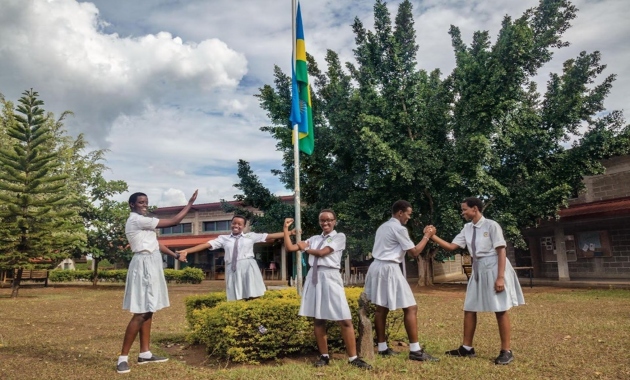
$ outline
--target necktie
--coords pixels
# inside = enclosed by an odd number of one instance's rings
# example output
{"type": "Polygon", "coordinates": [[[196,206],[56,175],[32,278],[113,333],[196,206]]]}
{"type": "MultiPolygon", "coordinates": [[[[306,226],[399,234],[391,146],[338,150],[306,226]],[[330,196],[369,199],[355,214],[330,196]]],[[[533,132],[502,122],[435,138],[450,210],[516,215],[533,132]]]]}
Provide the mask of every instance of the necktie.
{"type": "MultiPolygon", "coordinates": [[[[312,277],[312,283],[313,285],[317,285],[318,281],[318,262],[319,258],[317,255],[314,259],[312,270],[313,270],[312,277]]],[[[319,250],[323,245],[329,236],[330,235],[325,235],[322,240],[316,249],[319,250]]]]}
{"type": "Polygon", "coordinates": [[[236,271],[237,260],[238,254],[238,244],[239,240],[242,236],[242,234],[238,234],[240,235],[234,236],[235,240],[232,254],[231,267],[232,272],[236,271]]]}
{"type": "Polygon", "coordinates": [[[478,272],[478,261],[476,255],[476,232],[477,228],[473,225],[472,226],[473,230],[473,234],[472,238],[471,247],[473,259],[473,267],[472,265],[474,275],[474,279],[477,281],[479,277],[478,272]]]}

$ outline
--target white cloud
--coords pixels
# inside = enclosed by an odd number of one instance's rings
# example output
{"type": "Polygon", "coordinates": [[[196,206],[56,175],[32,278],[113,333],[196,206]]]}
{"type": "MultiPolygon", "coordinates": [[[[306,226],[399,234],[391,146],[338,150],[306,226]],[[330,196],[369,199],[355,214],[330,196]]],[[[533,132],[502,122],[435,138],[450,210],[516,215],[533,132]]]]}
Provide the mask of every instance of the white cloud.
{"type": "MultiPolygon", "coordinates": [[[[31,87],[38,91],[48,110],[57,113],[71,109],[76,115],[66,121],[72,133],[83,132],[95,147],[108,147],[107,164],[112,169],[108,177],[127,181],[131,191],[145,191],[154,205],[166,206],[185,202],[195,189],[199,189],[198,202],[215,202],[222,198],[230,200],[237,191],[236,163],[240,159],[248,160],[258,177],[276,193],[287,193],[268,169],[281,167],[281,154],[275,151],[275,141],[258,129],[270,123],[254,95],[262,85],[273,83],[273,65],[278,64],[286,73],[290,71],[291,39],[291,13],[289,1],[233,0],[95,0],[89,3],[70,0],[4,0],[0,15],[0,90],[9,100],[17,100],[21,92],[31,87]]],[[[630,89],[630,50],[626,42],[630,29],[630,4],[625,0],[576,0],[578,16],[564,38],[573,44],[556,52],[555,59],[541,71],[538,79],[542,92],[549,72],[560,72],[564,60],[577,56],[581,50],[602,52],[602,61],[609,65],[604,75],[615,73],[619,75],[605,104],[611,109],[629,109],[630,89]]],[[[422,0],[413,2],[418,51],[418,67],[427,70],[439,68],[445,76],[453,69],[455,62],[448,31],[451,24],[460,27],[465,43],[469,44],[476,30],[489,30],[491,38],[495,39],[504,15],[519,18],[524,10],[538,4],[537,0],[509,1],[422,0]]],[[[353,61],[354,35],[350,26],[357,15],[366,29],[373,29],[373,0],[309,0],[302,3],[307,50],[316,57],[322,71],[327,48],[336,51],[343,62],[353,61]]],[[[401,0],[387,2],[393,21],[401,0]]]]}

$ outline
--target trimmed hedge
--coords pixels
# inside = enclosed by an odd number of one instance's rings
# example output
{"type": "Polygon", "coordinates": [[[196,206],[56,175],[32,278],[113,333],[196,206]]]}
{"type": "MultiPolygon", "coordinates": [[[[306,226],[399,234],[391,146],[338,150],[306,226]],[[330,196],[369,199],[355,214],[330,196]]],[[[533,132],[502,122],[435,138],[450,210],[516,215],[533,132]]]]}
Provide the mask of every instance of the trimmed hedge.
{"type": "MultiPolygon", "coordinates": [[[[236,362],[256,363],[260,361],[302,352],[309,352],[317,349],[313,331],[313,319],[298,316],[301,301],[294,288],[277,291],[267,291],[263,297],[249,301],[227,302],[225,292],[218,292],[200,296],[193,296],[185,298],[186,308],[186,316],[190,330],[186,340],[193,344],[205,344],[208,354],[236,362]]],[[[405,339],[406,335],[403,326],[403,310],[389,312],[387,330],[389,339],[405,339]]],[[[328,322],[328,347],[333,351],[345,349],[339,325],[335,322],[328,322]]],[[[351,312],[356,335],[358,335],[358,300],[363,288],[345,288],[351,312]]],[[[368,310],[368,317],[373,321],[375,307],[371,304],[368,310]]]]}
{"type": "MultiPolygon", "coordinates": [[[[186,268],[183,270],[165,269],[164,274],[167,282],[175,281],[177,283],[183,283],[200,284],[204,277],[203,271],[198,268],[186,268]]],[[[93,275],[93,270],[53,270],[49,272],[49,280],[53,282],[92,281],[93,275]]],[[[125,282],[127,275],[127,269],[119,270],[106,270],[98,271],[98,280],[110,282],[125,282]]]]}

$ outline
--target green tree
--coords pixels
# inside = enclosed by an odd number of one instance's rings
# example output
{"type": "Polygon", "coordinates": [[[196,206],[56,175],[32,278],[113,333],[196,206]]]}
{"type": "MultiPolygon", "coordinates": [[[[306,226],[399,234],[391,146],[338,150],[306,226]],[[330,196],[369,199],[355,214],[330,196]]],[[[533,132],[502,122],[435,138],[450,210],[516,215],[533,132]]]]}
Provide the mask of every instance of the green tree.
{"type": "Polygon", "coordinates": [[[0,165],[2,169],[0,176],[0,217],[3,223],[3,235],[0,241],[0,261],[3,268],[12,270],[17,268],[17,274],[12,286],[12,297],[17,297],[23,270],[37,267],[39,263],[55,263],[69,256],[70,252],[85,242],[85,234],[76,209],[72,207],[74,198],[72,194],[66,191],[66,182],[68,175],[64,173],[61,157],[63,153],[51,142],[54,138],[55,123],[50,114],[46,115],[36,92],[30,90],[24,92],[14,113],[3,120],[3,126],[9,139],[7,146],[0,147],[0,165]]]}
{"type": "MultiPolygon", "coordinates": [[[[541,219],[554,218],[570,197],[581,189],[583,176],[601,173],[600,159],[629,152],[630,132],[620,112],[606,112],[603,103],[611,88],[614,75],[599,79],[605,68],[598,52],[583,53],[565,62],[562,74],[551,73],[545,94],[538,93],[535,80],[540,69],[552,59],[554,50],[569,45],[561,39],[578,11],[568,0],[544,0],[517,19],[505,16],[495,44],[491,42],[488,32],[476,32],[469,47],[463,42],[458,27],[452,26],[450,30],[456,61],[455,70],[444,78],[438,69],[430,72],[415,67],[417,50],[411,2],[403,0],[393,23],[385,2],[377,0],[374,7],[374,31],[366,30],[358,18],[352,26],[355,34],[355,63],[342,64],[334,51],[326,54],[327,72],[321,72],[313,58],[309,57],[309,73],[313,79],[312,95],[316,142],[314,155],[302,157],[300,163],[302,199],[313,211],[329,206],[337,211],[349,238],[348,247],[352,254],[366,253],[371,248],[376,227],[389,217],[389,207],[397,198],[411,201],[416,214],[408,226],[413,239],[417,241],[425,224],[435,224],[442,237],[452,237],[463,227],[458,205],[466,196],[478,196],[486,201],[486,215],[501,223],[508,239],[524,247],[520,230],[535,225],[541,219]]],[[[261,128],[278,140],[277,147],[284,155],[283,170],[274,171],[288,188],[293,188],[293,156],[288,119],[290,104],[290,78],[276,67],[274,86],[264,85],[258,96],[273,125],[261,128]]],[[[437,253],[438,258],[447,253],[430,250],[422,255],[425,260],[437,253]]]]}

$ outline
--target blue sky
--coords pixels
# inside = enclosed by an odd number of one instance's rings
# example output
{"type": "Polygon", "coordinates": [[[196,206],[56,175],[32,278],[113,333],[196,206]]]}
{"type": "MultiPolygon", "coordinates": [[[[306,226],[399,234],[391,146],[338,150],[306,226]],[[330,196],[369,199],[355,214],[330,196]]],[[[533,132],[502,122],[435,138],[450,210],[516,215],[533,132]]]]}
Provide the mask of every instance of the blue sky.
{"type": "MultiPolygon", "coordinates": [[[[145,191],[154,205],[166,206],[184,203],[195,188],[200,190],[198,202],[215,202],[221,199],[231,200],[238,191],[234,187],[238,159],[247,160],[265,185],[278,194],[289,194],[269,170],[281,167],[281,154],[275,150],[275,141],[258,129],[270,123],[254,96],[262,85],[273,82],[273,66],[277,64],[286,72],[290,72],[291,40],[291,0],[99,0],[95,1],[57,0],[3,0],[0,22],[0,91],[8,100],[16,101],[24,90],[33,87],[46,103],[46,109],[58,115],[66,109],[75,112],[66,124],[71,134],[84,133],[93,148],[107,148],[108,178],[126,180],[132,192],[145,191]]],[[[572,45],[557,52],[553,60],[540,73],[538,80],[542,90],[550,72],[560,72],[563,61],[585,51],[600,50],[608,68],[603,75],[618,74],[612,92],[606,103],[608,109],[627,109],[630,96],[630,22],[630,2],[623,0],[574,1],[580,10],[565,38],[572,45]]],[[[495,37],[506,14],[516,18],[539,2],[532,0],[497,0],[475,1],[449,0],[413,1],[418,45],[418,67],[427,70],[439,68],[445,76],[454,68],[454,59],[447,30],[451,24],[460,27],[464,40],[469,43],[474,31],[487,30],[495,37]]],[[[326,49],[335,50],[344,61],[353,61],[354,38],[350,25],[357,16],[368,29],[373,25],[373,2],[369,0],[302,0],[302,8],[307,48],[323,68],[326,49]]],[[[393,16],[400,1],[391,1],[387,3],[393,16]]]]}

